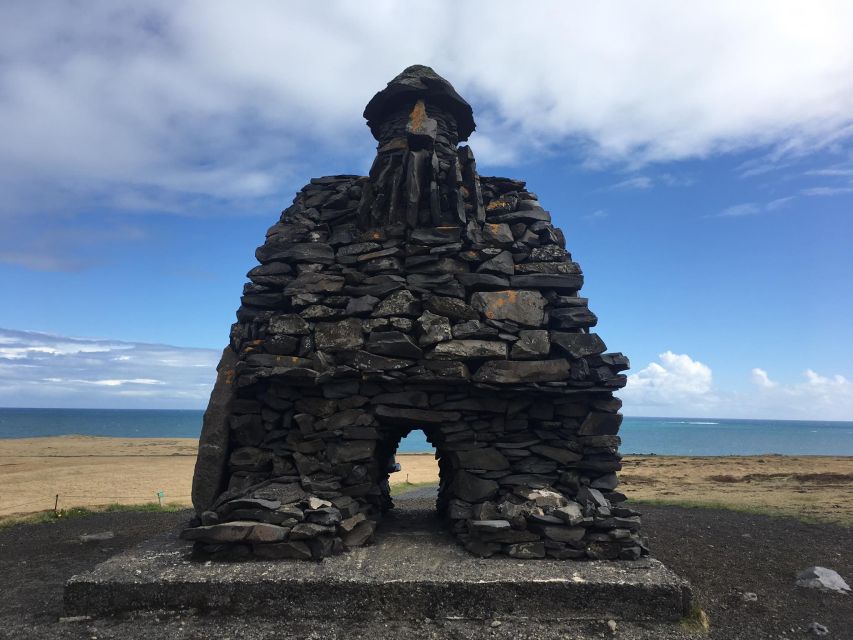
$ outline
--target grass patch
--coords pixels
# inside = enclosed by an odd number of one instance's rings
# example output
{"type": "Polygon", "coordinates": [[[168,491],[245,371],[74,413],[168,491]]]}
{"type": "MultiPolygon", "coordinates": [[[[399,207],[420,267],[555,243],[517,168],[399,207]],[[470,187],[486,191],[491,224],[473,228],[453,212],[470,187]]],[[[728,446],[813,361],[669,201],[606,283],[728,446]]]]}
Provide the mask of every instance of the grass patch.
{"type": "Polygon", "coordinates": [[[390,485],[391,496],[395,496],[415,489],[426,487],[432,487],[436,486],[436,482],[423,482],[417,483],[404,482],[400,483],[390,485]]]}
{"type": "Polygon", "coordinates": [[[92,507],[72,507],[65,509],[61,509],[57,512],[49,510],[22,516],[15,516],[0,518],[0,530],[22,524],[35,524],[50,523],[65,520],[85,517],[96,513],[113,512],[142,512],[165,513],[176,512],[187,509],[187,505],[176,503],[168,503],[163,505],[154,502],[138,504],[121,504],[115,503],[92,507]]]}
{"type": "Polygon", "coordinates": [[[704,501],[681,499],[631,499],[632,504],[641,505],[646,504],[656,506],[674,506],[686,508],[717,509],[749,514],[776,517],[790,517],[808,524],[834,524],[846,527],[853,527],[853,518],[846,515],[812,515],[777,507],[730,503],[711,500],[704,501]]]}
{"type": "Polygon", "coordinates": [[[680,620],[680,624],[683,629],[688,632],[706,634],[710,632],[710,622],[706,613],[695,603],[689,614],[680,620]]]}
{"type": "Polygon", "coordinates": [[[801,484],[810,483],[825,486],[845,486],[853,480],[853,474],[839,473],[770,473],[766,474],[752,473],[743,476],[723,475],[714,475],[706,476],[707,480],[720,483],[740,483],[767,482],[777,480],[784,480],[801,484]]]}

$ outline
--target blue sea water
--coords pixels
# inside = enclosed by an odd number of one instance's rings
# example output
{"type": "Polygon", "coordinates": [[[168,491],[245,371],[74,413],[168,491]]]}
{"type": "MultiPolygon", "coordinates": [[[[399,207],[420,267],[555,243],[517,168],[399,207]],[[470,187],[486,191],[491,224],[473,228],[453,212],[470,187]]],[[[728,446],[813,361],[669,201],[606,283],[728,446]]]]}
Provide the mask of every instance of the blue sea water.
{"type": "Polygon", "coordinates": [[[56,409],[0,408],[0,438],[24,438],[75,434],[99,436],[152,438],[157,437],[175,437],[198,438],[201,429],[203,410],[131,410],[109,409],[56,409]]]}
{"type": "MultiPolygon", "coordinates": [[[[623,453],[653,453],[661,455],[683,455],[702,456],[775,454],[792,455],[836,455],[853,456],[853,422],[721,419],[705,418],[647,418],[625,417],[620,433],[623,453]]],[[[75,434],[122,437],[199,437],[203,411],[197,410],[36,409],[0,408],[0,438],[18,438],[75,434]]],[[[414,431],[400,443],[399,452],[420,452],[432,450],[422,431],[414,431]]]]}

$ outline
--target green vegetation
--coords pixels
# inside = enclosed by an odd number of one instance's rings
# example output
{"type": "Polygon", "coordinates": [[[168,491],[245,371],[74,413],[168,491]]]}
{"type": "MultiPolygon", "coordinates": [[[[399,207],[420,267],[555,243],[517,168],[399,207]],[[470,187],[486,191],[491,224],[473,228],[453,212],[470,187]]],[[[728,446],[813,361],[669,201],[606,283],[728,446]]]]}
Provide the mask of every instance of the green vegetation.
{"type": "Polygon", "coordinates": [[[432,487],[436,486],[436,482],[426,482],[416,483],[405,482],[397,484],[392,484],[390,487],[392,496],[399,495],[415,489],[426,487],[432,487]]]}
{"type": "Polygon", "coordinates": [[[714,500],[658,499],[631,499],[631,505],[675,506],[687,508],[718,509],[750,514],[774,517],[790,517],[808,524],[834,524],[846,527],[853,527],[853,519],[843,514],[806,514],[777,507],[722,502],[714,500]]]}
{"type": "Polygon", "coordinates": [[[694,604],[689,614],[680,620],[680,624],[683,629],[688,632],[706,634],[710,631],[710,621],[706,613],[700,608],[698,604],[694,604]]]}
{"type": "Polygon", "coordinates": [[[96,507],[72,507],[56,511],[50,510],[22,516],[16,516],[0,518],[0,529],[2,529],[21,524],[31,524],[50,523],[62,520],[85,517],[96,513],[109,512],[154,512],[161,513],[181,511],[188,508],[186,504],[170,503],[162,505],[154,502],[138,504],[122,504],[114,503],[96,507]]]}

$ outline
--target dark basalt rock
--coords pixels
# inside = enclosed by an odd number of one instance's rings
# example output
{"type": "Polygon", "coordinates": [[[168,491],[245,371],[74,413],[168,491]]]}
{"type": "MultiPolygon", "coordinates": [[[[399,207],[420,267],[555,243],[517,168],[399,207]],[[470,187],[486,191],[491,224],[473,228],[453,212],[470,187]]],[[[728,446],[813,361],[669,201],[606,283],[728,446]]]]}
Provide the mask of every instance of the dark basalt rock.
{"type": "Polygon", "coordinates": [[[583,273],[565,249],[565,237],[523,181],[479,175],[471,148],[457,145],[475,129],[471,108],[446,81],[426,67],[410,67],[372,100],[364,112],[379,146],[369,176],[340,175],[311,179],[271,228],[256,255],[260,264],[250,271],[205,418],[192,492],[199,525],[184,531],[201,556],[315,560],[370,542],[384,511],[393,506],[387,482],[398,442],[412,429],[422,429],[436,449],[441,478],[436,508],[465,548],[478,555],[525,559],[636,558],[647,552],[638,534],[638,514],[617,504],[625,499],[618,488],[620,403],[611,393],[625,384],[628,361],[621,353],[606,353],[603,341],[589,330],[598,320],[578,293],[583,284],[583,273]]]}
{"type": "Polygon", "coordinates": [[[406,316],[416,316],[420,315],[422,310],[421,305],[410,291],[404,289],[396,292],[383,300],[376,308],[372,314],[373,317],[406,316]]]}
{"type": "Polygon", "coordinates": [[[421,65],[414,65],[407,68],[399,75],[389,82],[387,87],[375,95],[367,105],[363,115],[376,138],[380,139],[383,123],[386,117],[401,107],[409,106],[419,99],[443,108],[456,120],[458,141],[465,141],[475,128],[472,108],[455,90],[450,83],[428,67],[421,65]]]}
{"type": "Polygon", "coordinates": [[[509,286],[509,279],[494,275],[479,273],[462,273],[455,276],[463,286],[473,291],[487,291],[507,289],[509,286]]]}
{"type": "Polygon", "coordinates": [[[579,275],[531,274],[529,275],[517,275],[510,278],[511,286],[518,288],[543,289],[553,289],[561,291],[577,291],[583,286],[583,277],[579,275]]]}
{"type": "Polygon", "coordinates": [[[522,290],[505,290],[507,291],[484,292],[474,293],[471,300],[471,306],[482,314],[485,318],[493,320],[508,320],[516,322],[522,325],[536,327],[542,324],[546,300],[539,292],[522,290]]]}
{"type": "Polygon", "coordinates": [[[497,494],[499,487],[497,483],[491,480],[483,479],[465,471],[459,471],[454,478],[452,490],[456,497],[467,502],[481,502],[489,499],[497,494]]]}
{"type": "Polygon", "coordinates": [[[599,412],[590,412],[579,428],[578,434],[583,436],[594,435],[614,435],[617,433],[623,417],[619,414],[599,412]]]}
{"type": "Polygon", "coordinates": [[[550,331],[550,341],[564,351],[572,358],[581,358],[599,354],[606,350],[605,344],[597,334],[579,333],[569,333],[554,331],[550,331]]]}
{"type": "Polygon", "coordinates": [[[479,318],[479,313],[463,301],[457,298],[452,297],[430,296],[425,302],[426,309],[436,315],[445,317],[454,321],[475,320],[479,318]]]}
{"type": "Polygon", "coordinates": [[[330,245],[321,243],[285,243],[281,244],[267,244],[258,248],[256,254],[257,260],[263,264],[274,261],[287,261],[297,263],[333,264],[334,260],[334,251],[330,245]]]}
{"type": "Polygon", "coordinates": [[[419,358],[423,356],[423,350],[407,335],[398,331],[372,332],[365,348],[370,352],[376,354],[406,358],[419,358]]]}
{"type": "Polygon", "coordinates": [[[375,414],[379,420],[404,426],[409,425],[434,424],[439,424],[448,421],[457,421],[461,416],[458,412],[446,411],[434,411],[421,409],[392,407],[383,405],[378,405],[375,410],[375,414]]]}
{"type": "Polygon", "coordinates": [[[423,346],[427,346],[452,339],[452,331],[449,318],[434,314],[429,311],[425,311],[417,320],[416,325],[420,333],[419,344],[423,346]]]}
{"type": "Polygon", "coordinates": [[[344,283],[344,279],[338,276],[310,272],[306,272],[301,274],[284,288],[284,293],[290,295],[310,293],[315,293],[319,294],[336,292],[340,291],[344,283]]]}
{"type": "Polygon", "coordinates": [[[466,468],[476,469],[480,469],[488,471],[498,471],[510,468],[510,464],[504,455],[494,448],[483,448],[464,451],[458,451],[454,453],[459,465],[466,468]]]}
{"type": "Polygon", "coordinates": [[[227,463],[229,448],[229,438],[230,415],[235,399],[234,381],[235,375],[235,366],[239,358],[230,347],[226,347],[217,368],[217,377],[204,418],[204,428],[200,438],[196,468],[193,479],[192,492],[193,504],[199,513],[206,510],[212,505],[227,484],[227,463]]]}
{"type": "Polygon", "coordinates": [[[569,378],[569,363],[564,359],[556,359],[554,360],[528,361],[519,362],[509,361],[490,361],[485,363],[477,372],[474,377],[474,381],[501,384],[513,384],[535,382],[547,382],[565,380],[569,378]]]}
{"type": "Polygon", "coordinates": [[[315,331],[315,342],[317,349],[329,351],[352,350],[358,349],[363,345],[364,339],[361,322],[353,318],[329,323],[317,323],[315,331]]]}
{"type": "Polygon", "coordinates": [[[454,360],[463,360],[489,358],[507,358],[507,344],[502,341],[472,340],[450,340],[436,345],[432,351],[427,354],[427,358],[454,360]]]}
{"type": "Polygon", "coordinates": [[[513,343],[511,354],[512,359],[535,359],[545,357],[549,354],[551,343],[548,336],[548,332],[544,330],[524,330],[519,332],[519,340],[513,343]]]}

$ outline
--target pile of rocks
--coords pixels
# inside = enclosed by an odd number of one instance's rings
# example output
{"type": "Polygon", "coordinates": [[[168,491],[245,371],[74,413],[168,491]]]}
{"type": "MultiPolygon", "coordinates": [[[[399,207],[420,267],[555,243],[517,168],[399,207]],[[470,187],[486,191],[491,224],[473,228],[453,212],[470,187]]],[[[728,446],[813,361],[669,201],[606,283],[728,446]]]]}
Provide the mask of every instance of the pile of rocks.
{"type": "Polygon", "coordinates": [[[639,513],[622,505],[626,497],[617,490],[620,402],[611,393],[625,384],[628,361],[622,354],[605,353],[604,341],[589,330],[598,321],[578,292],[583,283],[582,271],[566,251],[564,237],[523,181],[479,176],[470,147],[457,147],[475,128],[470,107],[445,80],[426,67],[409,67],[370,102],[364,114],[380,146],[369,177],[341,175],[311,180],[268,233],[249,277],[205,419],[193,490],[198,521],[183,533],[203,553],[281,558],[319,558],[369,542],[383,511],[391,507],[388,479],[400,439],[413,429],[422,429],[436,449],[440,472],[438,509],[464,547],[481,556],[634,559],[647,553],[638,535],[639,513]]]}

